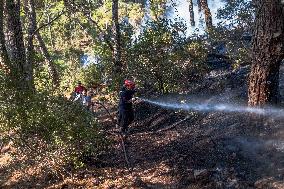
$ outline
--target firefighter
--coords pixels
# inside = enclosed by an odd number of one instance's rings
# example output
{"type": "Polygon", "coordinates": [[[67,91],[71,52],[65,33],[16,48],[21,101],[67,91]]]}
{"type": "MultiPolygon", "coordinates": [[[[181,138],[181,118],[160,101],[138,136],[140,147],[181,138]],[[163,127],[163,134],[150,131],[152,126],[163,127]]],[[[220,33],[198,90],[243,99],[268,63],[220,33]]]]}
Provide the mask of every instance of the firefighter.
{"type": "Polygon", "coordinates": [[[132,122],[134,119],[134,113],[133,106],[132,104],[135,99],[134,97],[133,99],[134,94],[136,93],[135,84],[133,81],[129,80],[125,80],[124,83],[124,84],[119,94],[120,95],[119,108],[118,124],[121,130],[121,133],[125,136],[127,135],[128,131],[128,127],[132,122]]]}

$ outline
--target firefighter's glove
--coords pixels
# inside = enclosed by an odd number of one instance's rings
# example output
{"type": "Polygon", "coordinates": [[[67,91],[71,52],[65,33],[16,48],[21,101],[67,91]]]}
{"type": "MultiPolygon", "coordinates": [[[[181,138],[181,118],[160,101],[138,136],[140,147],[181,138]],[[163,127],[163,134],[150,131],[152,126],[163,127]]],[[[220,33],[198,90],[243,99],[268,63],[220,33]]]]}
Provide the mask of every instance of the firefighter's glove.
{"type": "Polygon", "coordinates": [[[139,97],[135,97],[131,99],[132,101],[133,102],[137,103],[141,102],[141,99],[139,97]]]}

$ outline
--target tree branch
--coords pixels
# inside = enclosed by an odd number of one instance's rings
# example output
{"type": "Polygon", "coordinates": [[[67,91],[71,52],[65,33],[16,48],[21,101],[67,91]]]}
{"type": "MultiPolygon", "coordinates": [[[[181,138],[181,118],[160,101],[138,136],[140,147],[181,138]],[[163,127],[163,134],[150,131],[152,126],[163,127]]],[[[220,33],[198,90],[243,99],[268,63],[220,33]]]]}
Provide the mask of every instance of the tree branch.
{"type": "MultiPolygon", "coordinates": [[[[96,21],[91,18],[91,16],[86,13],[84,13],[84,14],[92,24],[94,24],[99,31],[99,32],[103,33],[103,32],[96,21]]],[[[107,44],[111,50],[112,51],[114,51],[114,48],[111,42],[112,41],[107,40],[107,39],[104,35],[104,38],[107,44]]]]}
{"type": "MultiPolygon", "coordinates": [[[[66,0],[64,0],[65,6],[71,13],[71,11],[74,12],[80,12],[87,18],[90,23],[94,25],[97,30],[103,34],[104,32],[100,27],[98,23],[94,20],[93,20],[91,15],[90,12],[91,11],[85,11],[81,9],[83,8],[79,8],[77,7],[81,7],[83,6],[79,6],[74,3],[76,2],[70,3],[70,1],[66,0]]],[[[106,38],[104,34],[103,36],[104,40],[107,44],[109,48],[110,48],[113,53],[114,49],[112,42],[106,38]]],[[[82,25],[78,18],[77,21],[78,22],[79,22],[82,27],[82,25]]]]}
{"type": "Polygon", "coordinates": [[[58,19],[64,14],[66,13],[66,11],[62,11],[62,12],[58,14],[58,15],[48,22],[40,26],[34,31],[33,36],[43,28],[51,24],[58,19]]]}

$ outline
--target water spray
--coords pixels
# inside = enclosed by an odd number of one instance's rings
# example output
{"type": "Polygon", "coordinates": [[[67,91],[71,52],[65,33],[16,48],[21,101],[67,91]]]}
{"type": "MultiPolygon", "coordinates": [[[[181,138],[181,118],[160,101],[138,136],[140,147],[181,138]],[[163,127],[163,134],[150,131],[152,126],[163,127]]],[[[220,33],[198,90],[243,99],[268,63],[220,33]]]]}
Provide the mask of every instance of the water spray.
{"type": "Polygon", "coordinates": [[[192,102],[190,103],[185,100],[182,100],[178,102],[169,102],[165,101],[153,100],[142,98],[138,98],[141,100],[148,103],[168,109],[172,109],[189,111],[193,110],[194,111],[209,112],[214,111],[225,112],[234,113],[232,112],[245,113],[252,113],[260,115],[271,115],[275,116],[284,117],[284,111],[283,109],[273,108],[257,108],[238,105],[225,103],[203,102],[192,102]]]}

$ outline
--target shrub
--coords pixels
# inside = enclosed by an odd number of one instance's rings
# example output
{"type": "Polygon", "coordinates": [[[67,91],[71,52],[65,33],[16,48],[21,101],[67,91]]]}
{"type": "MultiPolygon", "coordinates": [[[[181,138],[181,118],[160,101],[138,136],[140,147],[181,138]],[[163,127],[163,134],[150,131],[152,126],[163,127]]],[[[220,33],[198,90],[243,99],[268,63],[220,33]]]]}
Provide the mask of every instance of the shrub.
{"type": "Polygon", "coordinates": [[[79,104],[71,102],[60,96],[55,96],[45,93],[36,93],[22,92],[10,90],[1,91],[0,100],[0,126],[1,138],[5,139],[12,140],[14,144],[22,153],[22,155],[27,157],[35,162],[41,163],[47,166],[63,167],[68,164],[76,167],[80,167],[84,165],[81,157],[87,154],[96,158],[107,149],[107,142],[96,119],[93,114],[79,104]]]}

